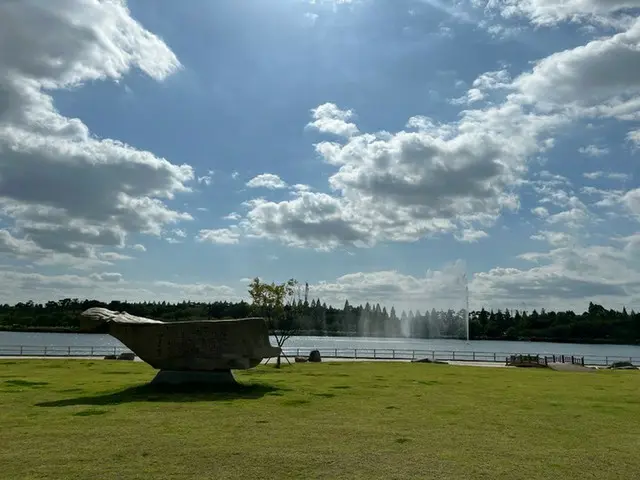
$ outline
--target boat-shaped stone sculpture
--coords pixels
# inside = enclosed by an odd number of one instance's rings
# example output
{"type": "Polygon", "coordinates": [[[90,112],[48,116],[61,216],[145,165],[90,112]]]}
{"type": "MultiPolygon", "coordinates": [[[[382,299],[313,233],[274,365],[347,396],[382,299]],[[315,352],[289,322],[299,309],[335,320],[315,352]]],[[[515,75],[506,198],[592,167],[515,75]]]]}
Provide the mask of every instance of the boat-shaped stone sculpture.
{"type": "Polygon", "coordinates": [[[255,367],[265,358],[270,358],[278,355],[281,349],[270,344],[268,328],[264,319],[258,317],[227,320],[202,320],[178,322],[164,322],[95,306],[84,311],[81,316],[81,330],[85,332],[106,333],[116,338],[133,352],[140,359],[159,371],[152,383],[178,384],[187,383],[234,383],[231,369],[249,369],[255,367]]]}

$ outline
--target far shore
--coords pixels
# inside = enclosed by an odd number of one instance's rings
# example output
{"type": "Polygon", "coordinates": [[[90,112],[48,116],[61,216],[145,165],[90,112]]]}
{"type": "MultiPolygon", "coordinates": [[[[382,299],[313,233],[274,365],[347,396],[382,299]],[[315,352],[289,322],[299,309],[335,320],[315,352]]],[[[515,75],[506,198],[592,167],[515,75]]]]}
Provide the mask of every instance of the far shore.
{"type": "MultiPolygon", "coordinates": [[[[471,338],[470,341],[493,341],[516,342],[548,343],[567,344],[598,345],[639,346],[640,343],[627,343],[613,339],[591,339],[569,338],[545,338],[541,337],[521,338],[486,338],[471,338]]],[[[72,327],[20,327],[16,326],[0,325],[0,332],[23,333],[61,333],[91,335],[105,334],[102,332],[88,332],[72,327]]],[[[350,337],[349,332],[305,332],[304,334],[292,335],[292,337],[350,337]]],[[[389,337],[363,336],[353,335],[353,338],[374,339],[379,338],[383,339],[396,338],[403,341],[407,337],[389,337]]],[[[417,340],[465,340],[454,338],[434,337],[436,338],[411,338],[417,340]]]]}

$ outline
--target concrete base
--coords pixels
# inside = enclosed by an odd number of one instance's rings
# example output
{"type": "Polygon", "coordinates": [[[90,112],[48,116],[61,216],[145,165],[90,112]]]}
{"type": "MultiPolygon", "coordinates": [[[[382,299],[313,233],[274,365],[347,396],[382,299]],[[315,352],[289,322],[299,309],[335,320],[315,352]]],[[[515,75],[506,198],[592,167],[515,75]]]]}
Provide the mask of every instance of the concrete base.
{"type": "Polygon", "coordinates": [[[199,385],[216,386],[214,385],[224,386],[237,385],[235,378],[230,370],[204,371],[182,371],[160,370],[151,382],[151,385],[199,385]]]}

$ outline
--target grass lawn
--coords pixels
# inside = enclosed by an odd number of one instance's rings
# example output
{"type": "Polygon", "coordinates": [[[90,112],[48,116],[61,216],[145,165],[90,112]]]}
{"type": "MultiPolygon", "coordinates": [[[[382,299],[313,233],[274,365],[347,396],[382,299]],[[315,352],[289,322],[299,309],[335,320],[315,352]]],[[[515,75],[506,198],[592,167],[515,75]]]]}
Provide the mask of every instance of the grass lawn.
{"type": "Polygon", "coordinates": [[[382,362],[298,364],[278,370],[269,365],[235,374],[244,387],[229,393],[155,393],[142,386],[156,374],[148,365],[136,362],[65,360],[0,360],[0,478],[15,480],[41,479],[88,480],[133,479],[346,479],[553,479],[638,479],[640,474],[640,371],[601,371],[593,373],[558,372],[541,369],[510,369],[382,362]]]}

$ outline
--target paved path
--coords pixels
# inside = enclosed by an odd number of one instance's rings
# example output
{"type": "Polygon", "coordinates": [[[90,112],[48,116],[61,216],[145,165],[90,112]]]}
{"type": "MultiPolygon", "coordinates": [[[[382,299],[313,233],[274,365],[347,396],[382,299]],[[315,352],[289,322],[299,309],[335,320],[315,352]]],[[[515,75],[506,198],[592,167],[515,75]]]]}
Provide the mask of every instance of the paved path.
{"type": "Polygon", "coordinates": [[[548,363],[548,366],[552,369],[558,371],[563,371],[584,372],[595,372],[597,369],[585,366],[569,363],[548,363]]]}
{"type": "MultiPolygon", "coordinates": [[[[59,360],[71,359],[90,360],[103,360],[103,356],[86,357],[64,356],[66,357],[43,356],[0,356],[0,361],[5,360],[36,359],[59,360]]],[[[461,361],[445,361],[448,365],[482,367],[505,368],[517,368],[519,367],[506,366],[504,362],[483,362],[461,361]]],[[[591,367],[578,365],[567,363],[549,363],[549,367],[554,370],[561,371],[593,372],[599,367],[591,367]]],[[[411,360],[401,359],[364,359],[323,357],[322,362],[392,362],[411,362],[411,360]]],[[[277,359],[273,358],[269,360],[269,365],[274,365],[277,359]]],[[[284,357],[280,360],[284,364],[288,364],[284,357]]],[[[294,363],[294,357],[289,357],[292,364],[294,363]]],[[[260,363],[264,364],[268,361],[265,359],[260,363]]],[[[141,361],[137,356],[134,361],[141,361]]]]}
{"type": "MultiPolygon", "coordinates": [[[[37,359],[56,360],[74,359],[81,360],[104,360],[102,356],[87,357],[77,356],[66,356],[62,357],[58,356],[0,356],[0,361],[5,360],[37,359]]],[[[399,362],[410,363],[412,360],[404,359],[367,359],[323,357],[322,362],[399,362]]],[[[506,367],[504,363],[496,362],[478,362],[456,361],[445,361],[448,365],[464,366],[487,367],[506,367]]],[[[268,361],[269,365],[274,365],[277,359],[273,358],[268,361]]],[[[280,363],[287,364],[286,360],[283,356],[280,363]]],[[[294,364],[294,356],[289,357],[291,363],[294,364]]],[[[260,363],[267,364],[267,358],[260,363]]],[[[135,359],[136,362],[141,361],[137,356],[135,359]]]]}

